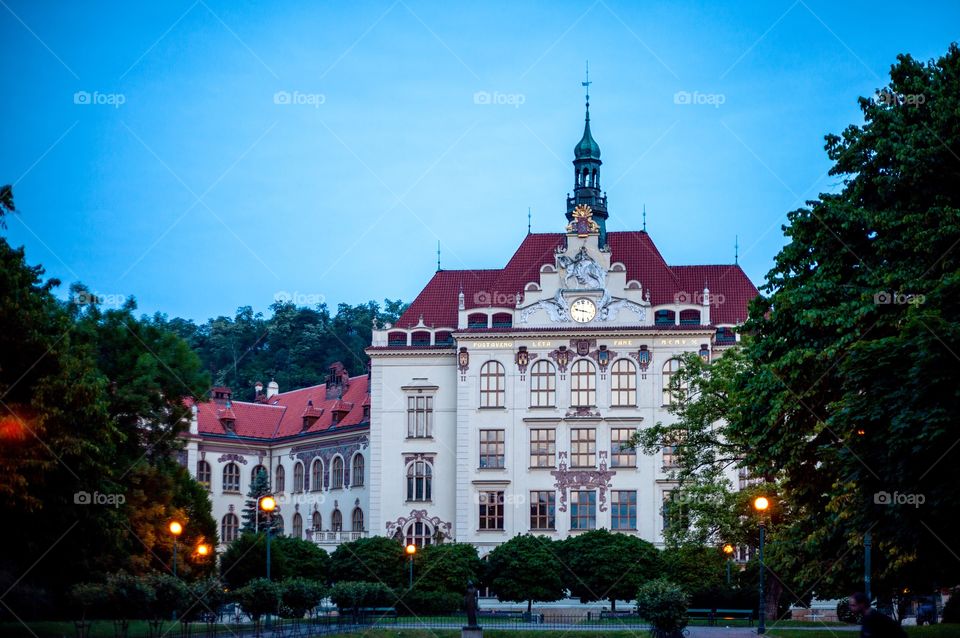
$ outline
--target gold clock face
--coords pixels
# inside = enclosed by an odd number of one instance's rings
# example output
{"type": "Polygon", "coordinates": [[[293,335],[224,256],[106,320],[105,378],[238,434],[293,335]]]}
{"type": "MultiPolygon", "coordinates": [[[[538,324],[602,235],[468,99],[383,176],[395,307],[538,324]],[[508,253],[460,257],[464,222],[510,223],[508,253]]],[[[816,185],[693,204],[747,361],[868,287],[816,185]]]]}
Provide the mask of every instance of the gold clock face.
{"type": "Polygon", "coordinates": [[[593,320],[597,313],[597,309],[594,303],[590,299],[582,298],[572,302],[570,309],[570,315],[573,320],[581,323],[585,323],[593,320]]]}

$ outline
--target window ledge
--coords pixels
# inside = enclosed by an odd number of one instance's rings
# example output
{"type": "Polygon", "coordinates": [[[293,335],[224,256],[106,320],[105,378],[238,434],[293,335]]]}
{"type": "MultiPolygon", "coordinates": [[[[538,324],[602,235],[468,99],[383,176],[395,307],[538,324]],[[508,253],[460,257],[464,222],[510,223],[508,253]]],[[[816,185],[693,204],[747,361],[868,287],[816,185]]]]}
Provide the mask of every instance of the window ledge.
{"type": "Polygon", "coordinates": [[[500,528],[498,529],[477,529],[476,532],[479,533],[503,533],[506,531],[505,528],[500,528]]]}
{"type": "Polygon", "coordinates": [[[550,465],[552,466],[529,466],[529,468],[527,469],[534,470],[555,470],[556,466],[554,465],[550,465]]]}
{"type": "Polygon", "coordinates": [[[555,405],[552,405],[548,406],[529,406],[530,411],[531,410],[557,410],[557,406],[555,405]]]}
{"type": "Polygon", "coordinates": [[[223,496],[224,495],[237,495],[241,494],[240,490],[226,490],[226,489],[222,491],[223,496]]]}
{"type": "Polygon", "coordinates": [[[629,528],[611,528],[611,531],[616,532],[637,532],[637,528],[635,527],[631,527],[629,528]]]}
{"type": "Polygon", "coordinates": [[[405,440],[410,441],[433,441],[435,437],[431,436],[409,436],[405,437],[405,440]]]}
{"type": "Polygon", "coordinates": [[[505,466],[503,467],[477,467],[478,472],[479,471],[494,471],[505,472],[507,468],[505,466]]]}
{"type": "Polygon", "coordinates": [[[408,500],[404,500],[405,504],[427,504],[432,505],[434,501],[430,500],[418,500],[406,499],[408,500]]]}
{"type": "Polygon", "coordinates": [[[530,528],[529,532],[533,533],[538,532],[556,532],[557,530],[555,527],[553,528],[530,528]]]}
{"type": "Polygon", "coordinates": [[[480,410],[507,410],[506,406],[481,406],[476,409],[480,410]]]}

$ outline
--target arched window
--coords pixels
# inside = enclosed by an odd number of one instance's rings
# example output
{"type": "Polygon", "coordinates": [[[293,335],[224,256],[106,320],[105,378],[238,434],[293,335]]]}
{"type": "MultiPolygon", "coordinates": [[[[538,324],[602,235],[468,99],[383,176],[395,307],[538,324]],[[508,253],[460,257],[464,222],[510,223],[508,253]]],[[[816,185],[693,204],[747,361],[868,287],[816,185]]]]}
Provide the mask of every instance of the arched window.
{"type": "Polygon", "coordinates": [[[275,472],[275,491],[279,493],[285,491],[285,470],[282,465],[278,465],[275,472]]]}
{"type": "Polygon", "coordinates": [[[433,539],[433,529],[428,523],[421,521],[415,521],[408,524],[405,530],[405,545],[413,544],[418,547],[423,547],[431,544],[433,539]]]}
{"type": "Polygon", "coordinates": [[[315,511],[312,515],[312,529],[315,531],[320,531],[322,528],[322,517],[319,511],[315,511]]]}
{"type": "Polygon", "coordinates": [[[427,501],[431,500],[432,490],[432,466],[429,462],[422,460],[416,460],[407,465],[407,501],[427,501]]]}
{"type": "Polygon", "coordinates": [[[223,467],[223,492],[240,492],[240,471],[238,465],[232,462],[223,467]]]}
{"type": "Polygon", "coordinates": [[[252,468],[250,476],[251,478],[251,482],[255,481],[259,472],[266,472],[266,468],[262,465],[258,464],[252,468]]]}
{"type": "Polygon", "coordinates": [[[303,538],[303,524],[302,517],[300,513],[295,513],[293,517],[292,526],[292,536],[295,538],[303,538]]]}
{"type": "Polygon", "coordinates": [[[571,405],[575,407],[591,407],[596,405],[596,377],[593,364],[589,361],[585,359],[580,359],[573,364],[570,375],[571,381],[571,405]]]}
{"type": "Polygon", "coordinates": [[[342,515],[339,509],[334,509],[332,513],[331,527],[331,531],[338,532],[342,531],[342,515]]]}
{"type": "Polygon", "coordinates": [[[239,523],[239,519],[234,513],[228,513],[223,517],[221,525],[221,538],[222,542],[227,543],[233,542],[238,537],[239,523]]]}
{"type": "Polygon", "coordinates": [[[612,406],[636,406],[637,402],[637,386],[636,367],[633,362],[627,359],[618,359],[611,368],[612,406]]]}
{"type": "Polygon", "coordinates": [[[676,317],[675,312],[672,310],[663,309],[655,311],[655,325],[674,325],[676,317]]]}
{"type": "MultiPolygon", "coordinates": [[[[680,359],[673,358],[666,361],[662,370],[662,399],[663,405],[671,405],[677,398],[672,389],[672,383],[673,377],[680,369],[680,359]]],[[[681,384],[677,389],[683,390],[686,384],[681,384]]]]}
{"type": "Polygon", "coordinates": [[[313,491],[320,491],[322,488],[323,464],[321,458],[316,458],[313,462],[311,468],[311,486],[313,491]]]}
{"type": "Polygon", "coordinates": [[[542,360],[537,362],[532,366],[530,374],[530,407],[554,407],[556,404],[556,375],[554,365],[547,361],[542,360]]]}
{"type": "Polygon", "coordinates": [[[354,455],[352,462],[352,469],[351,486],[363,486],[365,478],[364,475],[364,458],[362,454],[358,453],[354,455]]]}
{"type": "Polygon", "coordinates": [[[360,507],[356,507],[353,511],[352,516],[352,531],[363,531],[364,527],[364,522],[363,513],[360,507]]]}
{"type": "Polygon", "coordinates": [[[304,468],[302,462],[298,461],[294,467],[294,480],[293,489],[294,493],[302,492],[304,488],[304,468]]]}
{"type": "Polygon", "coordinates": [[[335,456],[331,464],[331,487],[335,489],[343,488],[344,482],[344,467],[343,458],[339,456],[335,456]]]}
{"type": "Polygon", "coordinates": [[[211,468],[209,463],[204,460],[197,460],[196,481],[209,490],[211,481],[211,468]]]}
{"type": "Polygon", "coordinates": [[[480,407],[505,407],[505,371],[503,366],[497,361],[488,361],[481,367],[480,374],[480,407]]]}

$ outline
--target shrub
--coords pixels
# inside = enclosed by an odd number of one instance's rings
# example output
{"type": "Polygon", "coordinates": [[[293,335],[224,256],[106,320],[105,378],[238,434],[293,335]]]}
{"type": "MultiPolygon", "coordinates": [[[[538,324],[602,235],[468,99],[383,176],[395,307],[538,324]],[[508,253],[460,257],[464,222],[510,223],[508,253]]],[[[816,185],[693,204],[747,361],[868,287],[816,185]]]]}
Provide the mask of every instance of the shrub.
{"type": "Polygon", "coordinates": [[[156,593],[152,586],[146,580],[122,571],[108,576],[106,585],[107,593],[107,603],[116,616],[124,620],[145,619],[149,618],[155,601],[156,593]]]}
{"type": "Polygon", "coordinates": [[[655,635],[667,637],[679,636],[688,623],[687,611],[688,605],[688,598],[680,587],[664,579],[656,579],[641,585],[637,592],[637,606],[639,615],[651,623],[655,631],[655,635]]]}
{"type": "Polygon", "coordinates": [[[845,623],[855,624],[859,624],[862,622],[862,618],[861,614],[855,613],[850,609],[849,605],[848,598],[844,597],[838,602],[836,610],[838,620],[845,623]]]}
{"type": "Polygon", "coordinates": [[[102,618],[107,608],[108,592],[106,585],[99,583],[80,583],[73,586],[68,593],[68,604],[73,617],[81,620],[102,618]]]}
{"type": "Polygon", "coordinates": [[[228,599],[222,582],[215,577],[203,580],[197,581],[189,585],[189,602],[183,613],[183,620],[196,621],[215,618],[228,599]]]}
{"type": "Polygon", "coordinates": [[[360,608],[393,607],[397,597],[393,590],[381,583],[357,581],[346,581],[337,583],[330,588],[329,597],[340,610],[352,610],[356,613],[360,608]]]}
{"type": "Polygon", "coordinates": [[[960,588],[956,588],[952,590],[950,598],[944,606],[942,612],[941,623],[960,624],[960,588]]]}
{"type": "Polygon", "coordinates": [[[305,614],[317,606],[324,597],[324,588],[320,582],[303,578],[295,578],[284,581],[280,584],[280,595],[281,599],[280,616],[287,618],[303,618],[305,614]]]}
{"type": "Polygon", "coordinates": [[[280,600],[279,589],[276,584],[264,578],[252,579],[246,586],[236,591],[234,595],[236,600],[244,612],[257,621],[265,614],[275,614],[278,608],[280,600]]]}
{"type": "Polygon", "coordinates": [[[448,614],[462,609],[465,595],[447,591],[432,591],[416,589],[405,593],[397,604],[399,613],[411,613],[419,615],[435,615],[448,614]]]}
{"type": "Polygon", "coordinates": [[[189,587],[180,579],[167,574],[153,574],[144,579],[147,586],[153,589],[154,594],[148,606],[148,615],[155,619],[170,619],[176,611],[180,616],[185,609],[189,607],[191,597],[189,587]]]}

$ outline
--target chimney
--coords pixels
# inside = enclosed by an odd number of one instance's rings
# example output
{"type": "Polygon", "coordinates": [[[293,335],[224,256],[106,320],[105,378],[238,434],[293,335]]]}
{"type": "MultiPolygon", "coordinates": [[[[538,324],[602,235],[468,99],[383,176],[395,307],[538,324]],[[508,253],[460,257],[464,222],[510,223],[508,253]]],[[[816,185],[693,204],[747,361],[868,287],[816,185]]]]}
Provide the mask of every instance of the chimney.
{"type": "Polygon", "coordinates": [[[279,386],[277,382],[272,379],[267,386],[266,398],[269,399],[279,394],[279,386]]]}
{"type": "Polygon", "coordinates": [[[263,391],[263,386],[262,382],[258,380],[258,381],[255,382],[254,387],[255,393],[255,397],[260,395],[263,391]]]}

